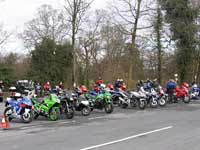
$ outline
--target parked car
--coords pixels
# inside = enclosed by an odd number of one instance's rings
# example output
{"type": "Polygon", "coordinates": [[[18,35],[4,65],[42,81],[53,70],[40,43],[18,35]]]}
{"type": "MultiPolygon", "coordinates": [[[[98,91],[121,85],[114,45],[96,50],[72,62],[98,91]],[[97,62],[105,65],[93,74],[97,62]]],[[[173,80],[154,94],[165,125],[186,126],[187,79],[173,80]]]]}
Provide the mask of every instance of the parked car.
{"type": "Polygon", "coordinates": [[[26,80],[18,80],[16,83],[16,92],[18,92],[26,96],[30,99],[32,98],[35,93],[34,84],[32,81],[26,80]]]}

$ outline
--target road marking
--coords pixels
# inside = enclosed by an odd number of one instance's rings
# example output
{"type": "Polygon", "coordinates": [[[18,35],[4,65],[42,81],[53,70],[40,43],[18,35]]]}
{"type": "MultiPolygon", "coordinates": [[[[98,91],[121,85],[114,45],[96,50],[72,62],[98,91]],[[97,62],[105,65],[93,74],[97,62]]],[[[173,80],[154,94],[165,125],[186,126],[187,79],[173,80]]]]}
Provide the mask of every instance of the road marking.
{"type": "Polygon", "coordinates": [[[79,150],[89,150],[105,146],[118,143],[121,142],[132,139],[142,136],[154,133],[159,132],[173,128],[173,126],[169,126],[167,127],[166,127],[154,130],[148,132],[142,133],[128,137],[121,139],[105,143],[89,147],[81,149],[79,150]]]}
{"type": "Polygon", "coordinates": [[[98,117],[87,118],[89,119],[87,120],[92,120],[106,118],[102,116],[98,117]]]}

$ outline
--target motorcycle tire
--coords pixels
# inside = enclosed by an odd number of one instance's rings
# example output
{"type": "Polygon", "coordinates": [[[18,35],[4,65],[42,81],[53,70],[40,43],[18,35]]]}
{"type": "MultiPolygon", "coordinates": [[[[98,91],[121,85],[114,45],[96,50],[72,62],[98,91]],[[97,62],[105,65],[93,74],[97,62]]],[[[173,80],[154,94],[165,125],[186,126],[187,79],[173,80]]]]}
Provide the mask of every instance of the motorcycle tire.
{"type": "Polygon", "coordinates": [[[52,121],[57,121],[59,118],[60,111],[59,113],[59,107],[52,107],[49,112],[49,119],[52,121]]]}
{"type": "Polygon", "coordinates": [[[125,109],[129,106],[128,105],[124,103],[120,103],[120,107],[123,109],[125,109]]]}
{"type": "Polygon", "coordinates": [[[0,97],[0,102],[3,102],[3,97],[0,97]]]}
{"type": "Polygon", "coordinates": [[[33,117],[35,121],[39,116],[39,114],[38,113],[34,113],[33,117]]]}
{"type": "Polygon", "coordinates": [[[158,103],[160,107],[162,107],[166,106],[166,102],[167,103],[165,99],[163,98],[162,98],[158,100],[158,103]]]}
{"type": "Polygon", "coordinates": [[[105,107],[105,112],[108,113],[108,114],[113,112],[113,106],[110,102],[109,104],[106,104],[105,107]]]}
{"type": "Polygon", "coordinates": [[[7,112],[13,109],[11,107],[7,107],[6,109],[5,107],[4,114],[4,115],[8,117],[9,122],[12,121],[13,118],[7,115],[7,112]]]}
{"type": "Polygon", "coordinates": [[[83,107],[83,110],[82,108],[81,112],[83,116],[87,116],[90,115],[91,110],[90,107],[83,107]]]}
{"type": "Polygon", "coordinates": [[[117,97],[113,97],[111,98],[114,105],[119,105],[119,98],[117,97]]]}
{"type": "Polygon", "coordinates": [[[189,96],[188,97],[184,97],[183,100],[183,102],[187,104],[190,103],[191,100],[189,96]]]}
{"type": "Polygon", "coordinates": [[[176,103],[177,101],[177,100],[176,96],[172,95],[168,95],[167,98],[167,102],[170,103],[176,103]]]}
{"type": "Polygon", "coordinates": [[[146,104],[145,101],[139,101],[139,102],[138,106],[140,110],[144,110],[146,108],[146,104]]]}
{"type": "Polygon", "coordinates": [[[74,116],[74,110],[70,108],[69,107],[68,111],[66,110],[65,114],[66,112],[66,118],[68,119],[72,119],[74,116]]]}
{"type": "Polygon", "coordinates": [[[28,123],[32,122],[33,116],[32,112],[30,110],[30,112],[26,114],[24,112],[21,116],[21,119],[23,123],[28,123]]]}
{"type": "Polygon", "coordinates": [[[151,100],[150,103],[150,107],[153,108],[157,108],[158,104],[158,102],[156,100],[154,101],[151,100]]]}

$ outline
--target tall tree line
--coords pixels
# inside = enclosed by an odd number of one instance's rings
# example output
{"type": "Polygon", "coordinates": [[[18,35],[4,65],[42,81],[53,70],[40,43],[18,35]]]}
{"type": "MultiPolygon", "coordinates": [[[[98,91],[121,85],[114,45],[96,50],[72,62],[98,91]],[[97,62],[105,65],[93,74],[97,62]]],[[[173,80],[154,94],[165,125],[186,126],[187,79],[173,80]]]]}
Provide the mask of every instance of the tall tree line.
{"type": "Polygon", "coordinates": [[[62,10],[55,10],[52,6],[46,5],[41,6],[33,19],[26,23],[24,31],[21,36],[30,53],[29,58],[30,66],[26,72],[27,76],[37,81],[42,82],[51,81],[56,84],[55,82],[64,81],[70,86],[81,84],[92,85],[97,78],[101,77],[109,82],[113,82],[118,78],[122,78],[127,82],[129,87],[134,87],[137,81],[148,78],[157,78],[161,84],[165,83],[170,78],[174,78],[174,74],[178,73],[180,82],[187,81],[191,82],[195,79],[200,79],[199,74],[200,70],[199,35],[199,6],[194,1],[184,0],[125,0],[116,1],[111,5],[111,9],[90,11],[92,1],[72,0],[66,0],[62,10]]]}

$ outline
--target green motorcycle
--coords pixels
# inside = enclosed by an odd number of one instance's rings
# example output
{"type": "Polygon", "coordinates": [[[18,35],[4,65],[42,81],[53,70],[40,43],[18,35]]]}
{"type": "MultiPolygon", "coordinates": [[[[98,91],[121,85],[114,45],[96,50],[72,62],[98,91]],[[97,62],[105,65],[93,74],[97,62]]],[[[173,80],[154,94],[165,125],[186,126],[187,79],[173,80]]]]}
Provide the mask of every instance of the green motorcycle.
{"type": "Polygon", "coordinates": [[[106,113],[112,113],[114,108],[113,107],[113,106],[111,98],[111,94],[109,92],[105,91],[103,93],[99,94],[95,93],[97,94],[95,96],[91,94],[86,94],[85,96],[90,102],[92,110],[95,109],[103,110],[104,109],[106,113]]]}
{"type": "Polygon", "coordinates": [[[32,100],[32,101],[34,105],[34,119],[37,119],[40,115],[43,116],[44,116],[48,118],[52,121],[55,121],[59,119],[60,113],[60,107],[59,109],[60,103],[60,99],[54,94],[52,94],[51,93],[50,98],[43,99],[45,100],[42,102],[37,101],[39,100],[33,99],[32,100]]]}

